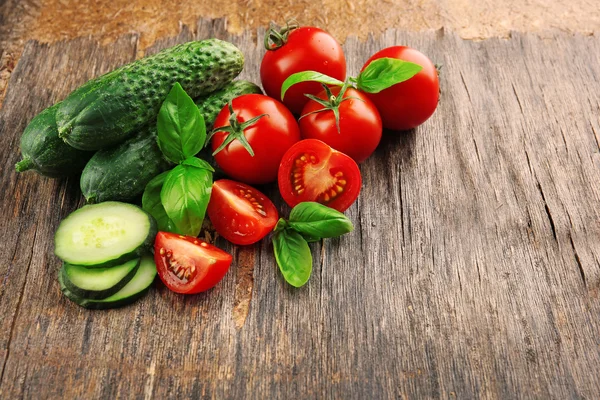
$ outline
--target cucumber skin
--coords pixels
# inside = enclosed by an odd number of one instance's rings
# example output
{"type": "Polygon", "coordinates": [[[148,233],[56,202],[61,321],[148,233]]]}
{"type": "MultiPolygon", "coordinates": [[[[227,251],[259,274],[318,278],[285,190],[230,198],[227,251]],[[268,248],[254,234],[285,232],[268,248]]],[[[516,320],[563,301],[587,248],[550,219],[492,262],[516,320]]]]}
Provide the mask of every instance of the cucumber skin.
{"type": "Polygon", "coordinates": [[[58,110],[56,119],[60,138],[72,146],[82,150],[97,150],[119,144],[156,118],[161,105],[175,82],[179,82],[190,97],[194,98],[208,94],[223,87],[242,71],[244,61],[244,57],[240,50],[230,43],[216,39],[209,39],[181,44],[126,65],[118,69],[90,81],[74,91],[63,101],[58,110]]]}
{"type": "Polygon", "coordinates": [[[135,275],[141,263],[141,257],[137,263],[136,267],[131,270],[118,284],[109,289],[101,291],[94,291],[81,289],[75,285],[70,281],[66,272],[65,266],[65,262],[58,273],[62,275],[62,282],[66,289],[71,292],[74,296],[93,300],[100,299],[104,299],[109,297],[116,293],[126,285],[135,275]]]}
{"type": "MultiPolygon", "coordinates": [[[[108,268],[122,264],[135,258],[141,257],[144,255],[151,253],[156,235],[158,232],[157,223],[153,216],[148,213],[140,207],[129,203],[130,206],[138,208],[142,212],[146,214],[150,222],[149,233],[145,240],[142,244],[132,251],[124,254],[117,258],[98,264],[89,265],[85,264],[70,264],[88,268],[108,268]]],[[[63,220],[64,222],[70,215],[63,220]]]]}
{"type": "Polygon", "coordinates": [[[80,177],[80,184],[81,190],[88,203],[96,203],[110,200],[123,201],[131,201],[141,194],[150,180],[172,166],[164,157],[157,143],[156,127],[148,127],[134,137],[113,148],[100,150],[89,160],[80,177]]]}
{"type": "MultiPolygon", "coordinates": [[[[172,164],[166,161],[157,143],[156,128],[152,125],[141,132],[136,136],[117,146],[109,149],[99,150],[89,161],[82,173],[80,180],[81,191],[89,204],[111,200],[124,201],[132,201],[142,194],[146,186],[153,178],[169,168],[172,164]]],[[[237,80],[229,83],[222,89],[196,101],[195,102],[205,120],[207,131],[212,130],[216,116],[227,103],[234,98],[244,94],[262,93],[260,87],[251,82],[243,80],[237,80]]]]}
{"type": "Polygon", "coordinates": [[[89,309],[94,309],[99,310],[116,308],[131,304],[146,294],[150,289],[152,285],[150,285],[145,289],[127,298],[109,303],[98,301],[97,300],[80,297],[71,292],[66,286],[64,280],[64,276],[59,271],[58,278],[61,291],[68,299],[82,307],[89,309]]]}
{"type": "Polygon", "coordinates": [[[22,160],[15,165],[17,171],[22,172],[33,169],[42,175],[53,178],[70,176],[80,172],[94,153],[73,148],[64,142],[59,136],[56,121],[56,112],[61,103],[59,103],[44,110],[32,119],[21,136],[20,145],[22,160]]]}
{"type": "Polygon", "coordinates": [[[194,100],[204,118],[206,126],[207,133],[213,129],[215,120],[218,114],[227,104],[227,103],[235,98],[245,94],[262,94],[262,91],[259,86],[249,81],[243,80],[238,80],[230,83],[222,89],[212,93],[207,96],[194,100]]]}

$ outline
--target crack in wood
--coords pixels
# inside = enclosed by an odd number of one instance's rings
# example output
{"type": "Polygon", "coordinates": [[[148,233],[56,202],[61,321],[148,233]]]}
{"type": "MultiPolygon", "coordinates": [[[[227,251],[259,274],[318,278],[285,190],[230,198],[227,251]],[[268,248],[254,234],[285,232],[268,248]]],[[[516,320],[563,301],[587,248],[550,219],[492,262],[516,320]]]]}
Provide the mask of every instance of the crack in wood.
{"type": "Polygon", "coordinates": [[[237,329],[241,329],[244,325],[248,315],[251,301],[254,282],[254,269],[256,257],[256,247],[240,246],[237,255],[236,281],[232,314],[235,325],[237,329]]]}
{"type": "Polygon", "coordinates": [[[518,103],[520,110],[523,115],[525,114],[519,97],[517,93],[516,89],[513,82],[512,84],[511,82],[512,89],[518,103]]]}
{"type": "MultiPolygon", "coordinates": [[[[16,305],[14,317],[12,321],[6,348],[6,353],[5,357],[0,374],[0,388],[3,384],[4,376],[6,368],[7,363],[10,356],[11,350],[10,348],[14,333],[14,331],[19,314],[21,306],[25,291],[25,287],[27,283],[27,277],[29,273],[33,256],[33,250],[35,246],[38,230],[38,224],[36,226],[33,237],[32,243],[31,254],[28,262],[22,287],[21,288],[19,298],[16,305]]],[[[20,234],[15,243],[15,250],[18,245],[20,234]]],[[[16,249],[14,254],[16,255],[16,249]]]]}
{"type": "Polygon", "coordinates": [[[577,264],[578,270],[584,285],[587,289],[587,284],[585,272],[580,258],[575,246],[572,235],[573,234],[569,233],[569,237],[571,246],[573,250],[575,260],[577,264]]]}
{"type": "Polygon", "coordinates": [[[472,101],[469,90],[463,75],[462,72],[463,71],[459,71],[462,82],[465,89],[470,103],[472,103],[472,101]]]}
{"type": "Polygon", "coordinates": [[[549,207],[546,200],[545,196],[540,183],[536,178],[537,187],[540,194],[542,198],[547,216],[549,221],[553,236],[555,241],[558,243],[557,235],[556,230],[555,224],[549,207]]]}
{"type": "Polygon", "coordinates": [[[597,145],[599,152],[600,150],[600,141],[599,136],[596,130],[593,125],[592,121],[589,121],[590,125],[591,128],[594,135],[594,138],[597,145]]]}

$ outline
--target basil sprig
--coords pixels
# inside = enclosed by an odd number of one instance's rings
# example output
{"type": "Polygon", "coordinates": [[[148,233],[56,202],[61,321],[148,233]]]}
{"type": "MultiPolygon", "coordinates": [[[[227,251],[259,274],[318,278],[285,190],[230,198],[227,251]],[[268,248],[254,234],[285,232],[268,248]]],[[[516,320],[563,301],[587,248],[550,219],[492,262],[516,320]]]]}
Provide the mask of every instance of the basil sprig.
{"type": "Polygon", "coordinates": [[[289,221],[280,218],[274,229],[273,245],[276,261],[285,280],[294,287],[301,287],[309,280],[312,270],[312,256],[308,243],[327,238],[336,237],[352,231],[354,228],[352,223],[343,213],[316,202],[304,202],[295,206],[291,211],[289,221]]]}
{"type": "Polygon", "coordinates": [[[148,183],[142,197],[142,207],[158,221],[158,229],[185,235],[199,236],[211,193],[214,169],[204,160],[194,157],[203,147],[206,139],[206,129],[205,122],[196,105],[179,84],[176,83],[163,103],[159,112],[157,123],[159,147],[167,159],[179,164],[172,169],[161,174],[148,183]]]}
{"type": "MultiPolygon", "coordinates": [[[[356,85],[356,89],[366,93],[377,93],[398,83],[404,82],[412,77],[422,70],[422,66],[418,64],[398,59],[385,57],[372,61],[356,78],[352,77],[347,78],[347,83],[356,85]]],[[[283,82],[281,92],[281,98],[283,101],[285,94],[290,87],[301,82],[312,81],[328,85],[343,86],[344,82],[316,71],[303,71],[291,75],[283,82]]]]}
{"type": "Polygon", "coordinates": [[[179,83],[175,83],[162,105],[159,112],[157,120],[158,142],[160,148],[166,158],[175,163],[179,163],[190,157],[195,156],[203,147],[206,137],[206,129],[204,119],[198,108],[194,102],[181,86],[179,83]]]}

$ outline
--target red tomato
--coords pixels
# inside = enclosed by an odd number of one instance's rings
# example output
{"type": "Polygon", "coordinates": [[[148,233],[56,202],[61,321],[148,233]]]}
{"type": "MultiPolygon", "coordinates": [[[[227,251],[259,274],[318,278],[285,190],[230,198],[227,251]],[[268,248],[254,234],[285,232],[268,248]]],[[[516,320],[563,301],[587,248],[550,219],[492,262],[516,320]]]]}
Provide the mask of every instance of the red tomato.
{"type": "Polygon", "coordinates": [[[214,182],[207,211],[209,217],[218,234],[234,244],[247,245],[255,243],[272,231],[279,218],[277,210],[271,201],[261,192],[245,184],[225,179],[222,179],[214,182]]]}
{"type": "Polygon", "coordinates": [[[394,46],[382,50],[373,55],[365,64],[362,69],[374,60],[386,57],[400,59],[421,65],[423,69],[412,78],[376,93],[367,95],[375,104],[380,113],[385,128],[395,130],[406,130],[414,128],[426,121],[434,112],[437,106],[439,97],[439,82],[436,68],[429,58],[417,50],[403,46],[394,46]]]}
{"type": "MultiPolygon", "coordinates": [[[[364,161],[374,152],[380,141],[382,134],[382,122],[376,107],[365,94],[349,87],[343,95],[344,100],[339,103],[339,132],[336,124],[334,112],[329,110],[308,114],[324,108],[323,106],[312,99],[304,106],[299,124],[302,138],[319,139],[335,149],[350,156],[358,163],[364,161]]],[[[327,100],[327,91],[322,91],[317,97],[327,100]]],[[[331,92],[337,96],[341,88],[334,88],[331,92]]]]}
{"type": "MultiPolygon", "coordinates": [[[[278,168],[283,155],[292,145],[300,140],[300,133],[298,125],[292,114],[279,102],[269,97],[258,94],[248,94],[235,98],[232,103],[234,112],[237,116],[237,122],[242,123],[265,113],[255,124],[244,129],[243,134],[254,151],[253,157],[238,139],[234,140],[223,149],[215,155],[215,161],[226,174],[236,180],[251,184],[265,184],[276,180],[278,168]]],[[[226,105],[218,115],[215,121],[215,128],[229,126],[230,111],[226,105]]],[[[216,132],[211,143],[213,152],[224,142],[229,134],[228,132],[216,132]]]]}
{"type": "Polygon", "coordinates": [[[342,212],[346,210],[358,197],[361,186],[361,177],[359,169],[355,161],[348,156],[333,149],[321,141],[314,139],[307,139],[299,142],[290,148],[284,156],[279,170],[278,179],[279,189],[283,198],[290,207],[306,201],[315,201],[328,206],[342,212]]]}
{"type": "MultiPolygon", "coordinates": [[[[281,96],[281,87],[286,78],[295,73],[310,70],[317,71],[342,81],[346,79],[346,61],[341,46],[330,34],[318,28],[312,27],[302,27],[291,31],[286,43],[281,47],[267,51],[262,60],[260,69],[261,81],[267,95],[280,100],[281,96]]],[[[293,86],[287,91],[283,102],[294,114],[299,115],[304,105],[308,100],[303,93],[316,94],[322,90],[321,84],[314,82],[304,82],[293,86]]]]}
{"type": "Polygon", "coordinates": [[[156,236],[154,248],[154,256],[159,277],[168,288],[175,292],[185,294],[194,294],[205,291],[215,286],[224,276],[228,270],[232,261],[232,256],[224,251],[200,239],[161,231],[156,236]]]}

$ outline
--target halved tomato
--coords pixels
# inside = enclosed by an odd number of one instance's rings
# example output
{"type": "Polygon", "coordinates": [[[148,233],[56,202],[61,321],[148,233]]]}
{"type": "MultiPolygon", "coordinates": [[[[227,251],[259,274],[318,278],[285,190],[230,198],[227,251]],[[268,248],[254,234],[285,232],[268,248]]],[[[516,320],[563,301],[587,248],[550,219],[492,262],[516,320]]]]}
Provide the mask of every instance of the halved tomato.
{"type": "Polygon", "coordinates": [[[320,140],[312,139],[305,139],[292,146],[284,155],[278,173],[278,182],[280,193],[288,205],[292,207],[302,202],[309,201],[315,201],[342,212],[346,210],[358,197],[361,186],[361,177],[359,168],[355,161],[345,154],[335,150],[320,140]]]}
{"type": "Polygon", "coordinates": [[[217,232],[227,240],[237,245],[249,245],[257,242],[273,230],[279,216],[274,204],[262,193],[249,185],[226,179],[221,179],[213,183],[210,201],[207,210],[208,215],[217,232]]]}
{"type": "Polygon", "coordinates": [[[232,256],[226,252],[198,238],[160,231],[156,236],[154,248],[154,256],[159,277],[168,288],[175,292],[185,294],[193,294],[205,291],[215,286],[224,276],[228,270],[232,261],[232,256]]]}

